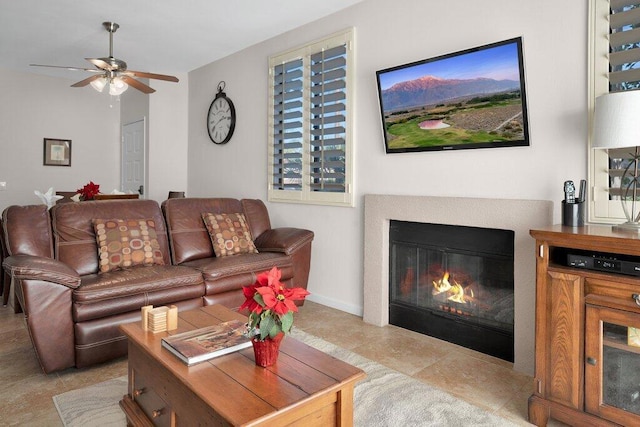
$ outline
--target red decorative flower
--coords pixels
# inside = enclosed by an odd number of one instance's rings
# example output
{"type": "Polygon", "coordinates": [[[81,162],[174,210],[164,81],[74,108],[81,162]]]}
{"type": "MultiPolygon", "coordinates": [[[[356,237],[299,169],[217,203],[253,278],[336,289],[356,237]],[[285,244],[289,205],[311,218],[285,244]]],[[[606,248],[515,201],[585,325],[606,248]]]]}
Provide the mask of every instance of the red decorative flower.
{"type": "Polygon", "coordinates": [[[91,180],[89,183],[85,185],[81,188],[75,191],[81,195],[82,200],[93,200],[95,196],[95,195],[99,194],[99,185],[94,183],[91,180]]]}
{"type": "Polygon", "coordinates": [[[276,266],[269,270],[258,275],[254,284],[242,288],[246,299],[239,310],[246,309],[250,310],[248,330],[250,336],[259,336],[262,341],[268,337],[274,338],[280,332],[288,333],[293,323],[293,312],[299,311],[294,301],[304,300],[309,292],[302,288],[287,288],[281,281],[281,272],[276,266]]]}

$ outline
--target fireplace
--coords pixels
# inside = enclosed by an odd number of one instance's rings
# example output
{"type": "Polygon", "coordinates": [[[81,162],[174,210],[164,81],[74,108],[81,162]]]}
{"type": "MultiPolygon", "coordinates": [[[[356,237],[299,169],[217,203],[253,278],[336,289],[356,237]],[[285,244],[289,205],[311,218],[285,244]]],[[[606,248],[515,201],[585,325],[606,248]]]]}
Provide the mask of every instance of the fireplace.
{"type": "Polygon", "coordinates": [[[389,324],[389,228],[391,220],[514,230],[514,241],[514,370],[531,375],[534,370],[534,358],[536,253],[535,241],[529,234],[530,229],[542,227],[553,223],[553,202],[541,200],[489,199],[478,198],[367,194],[364,198],[364,250],[363,321],[382,327],[389,324]]]}
{"type": "Polygon", "coordinates": [[[511,230],[401,221],[391,220],[389,230],[389,323],[447,341],[513,362],[514,348],[514,234],[511,230]]]}

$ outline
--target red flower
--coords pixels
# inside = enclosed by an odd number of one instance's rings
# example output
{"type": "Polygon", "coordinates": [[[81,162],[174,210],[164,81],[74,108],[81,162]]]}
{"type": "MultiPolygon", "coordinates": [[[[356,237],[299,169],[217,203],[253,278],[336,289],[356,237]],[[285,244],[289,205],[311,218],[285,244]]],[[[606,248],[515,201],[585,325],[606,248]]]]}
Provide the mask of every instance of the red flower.
{"type": "Polygon", "coordinates": [[[259,274],[256,279],[256,285],[265,286],[269,286],[274,288],[279,287],[285,286],[280,282],[281,276],[281,272],[278,268],[274,267],[272,269],[259,274]]]}
{"type": "Polygon", "coordinates": [[[81,194],[83,200],[93,200],[96,194],[99,194],[99,185],[94,183],[91,180],[89,183],[85,185],[81,188],[75,191],[80,194],[81,194]]]}
{"type": "Polygon", "coordinates": [[[276,267],[257,275],[256,282],[252,285],[243,287],[245,302],[241,305],[240,310],[247,308],[250,312],[248,328],[251,336],[260,334],[260,338],[264,339],[268,336],[274,336],[281,331],[287,334],[293,322],[293,313],[299,310],[293,301],[305,299],[309,292],[302,288],[287,288],[281,281],[281,271],[276,267]]]}
{"type": "Polygon", "coordinates": [[[285,288],[283,291],[284,295],[287,300],[303,300],[307,297],[306,296],[310,294],[309,292],[302,288],[285,288]]]}
{"type": "Polygon", "coordinates": [[[287,303],[293,304],[295,309],[292,311],[297,311],[297,308],[293,302],[285,300],[283,294],[278,292],[272,287],[269,286],[265,287],[260,287],[255,289],[261,296],[264,302],[266,308],[273,311],[277,314],[281,316],[287,313],[290,309],[287,303]]]}
{"type": "Polygon", "coordinates": [[[245,308],[254,313],[259,314],[262,312],[262,307],[254,298],[256,291],[257,285],[252,285],[250,286],[243,287],[243,293],[245,297],[245,302],[241,305],[239,309],[240,311],[245,308]]]}

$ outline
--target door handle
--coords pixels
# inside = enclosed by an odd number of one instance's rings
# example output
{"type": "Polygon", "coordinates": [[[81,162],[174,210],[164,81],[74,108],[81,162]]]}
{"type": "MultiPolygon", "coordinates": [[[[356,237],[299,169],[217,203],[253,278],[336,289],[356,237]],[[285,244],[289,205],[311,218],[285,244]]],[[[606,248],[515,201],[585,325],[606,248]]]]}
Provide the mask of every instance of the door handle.
{"type": "Polygon", "coordinates": [[[144,186],[142,185],[140,185],[138,191],[138,192],[140,195],[144,195],[144,186]]]}
{"type": "Polygon", "coordinates": [[[640,306],[640,294],[633,294],[632,297],[635,301],[638,306],[640,306]]]}

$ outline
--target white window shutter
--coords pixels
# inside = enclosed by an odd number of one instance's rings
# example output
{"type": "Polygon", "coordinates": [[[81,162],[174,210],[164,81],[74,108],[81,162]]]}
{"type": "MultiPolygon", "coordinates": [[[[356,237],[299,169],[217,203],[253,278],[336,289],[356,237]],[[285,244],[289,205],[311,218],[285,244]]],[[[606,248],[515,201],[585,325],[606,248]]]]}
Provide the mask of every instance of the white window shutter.
{"type": "Polygon", "coordinates": [[[351,119],[353,60],[353,28],[302,47],[270,57],[270,98],[271,106],[269,120],[269,200],[347,206],[353,206],[352,141],[351,119]]]}

